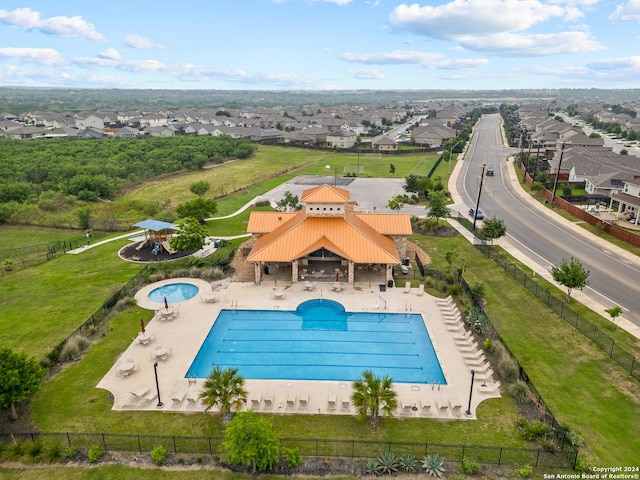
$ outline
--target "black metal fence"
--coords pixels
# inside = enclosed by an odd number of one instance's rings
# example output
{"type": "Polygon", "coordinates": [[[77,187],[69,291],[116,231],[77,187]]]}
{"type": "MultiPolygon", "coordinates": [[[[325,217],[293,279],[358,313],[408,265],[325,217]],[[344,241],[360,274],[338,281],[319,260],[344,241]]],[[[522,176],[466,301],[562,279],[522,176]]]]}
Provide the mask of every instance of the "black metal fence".
{"type": "Polygon", "coordinates": [[[504,255],[492,248],[485,246],[479,246],[480,250],[502,268],[525,288],[554,312],[595,344],[614,361],[627,371],[637,380],[640,380],[640,361],[631,354],[616,344],[616,342],[589,321],[573,310],[562,300],[552,295],[549,290],[544,288],[517,265],[512,262],[504,255]]]}
{"type": "MultiPolygon", "coordinates": [[[[289,438],[281,439],[282,446],[288,448],[298,448],[302,457],[335,457],[355,459],[377,458],[383,451],[391,451],[397,455],[411,453],[417,458],[434,453],[447,461],[460,462],[466,457],[483,464],[504,465],[530,465],[534,467],[574,468],[577,458],[577,450],[557,450],[516,448],[496,446],[478,446],[443,444],[420,442],[402,442],[289,438]]],[[[26,433],[0,434],[0,441],[6,443],[12,441],[39,441],[44,445],[57,444],[64,448],[73,447],[85,452],[93,445],[99,445],[106,451],[148,453],[161,444],[169,452],[176,454],[206,454],[218,457],[224,453],[222,445],[224,437],[151,435],[103,433],[84,433],[36,432],[26,433]]]]}
{"type": "Polygon", "coordinates": [[[44,263],[57,256],[84,245],[83,240],[71,240],[69,241],[59,241],[53,244],[40,244],[4,250],[0,251],[0,259],[3,263],[0,267],[0,276],[6,275],[13,270],[24,269],[44,263]]]}
{"type": "Polygon", "coordinates": [[[102,324],[115,305],[122,299],[130,295],[136,291],[139,285],[146,282],[149,272],[150,267],[145,265],[131,280],[105,301],[101,307],[96,310],[91,316],[48,353],[47,357],[50,364],[54,364],[58,362],[59,355],[67,341],[74,336],[78,335],[88,336],[89,332],[102,324]]]}

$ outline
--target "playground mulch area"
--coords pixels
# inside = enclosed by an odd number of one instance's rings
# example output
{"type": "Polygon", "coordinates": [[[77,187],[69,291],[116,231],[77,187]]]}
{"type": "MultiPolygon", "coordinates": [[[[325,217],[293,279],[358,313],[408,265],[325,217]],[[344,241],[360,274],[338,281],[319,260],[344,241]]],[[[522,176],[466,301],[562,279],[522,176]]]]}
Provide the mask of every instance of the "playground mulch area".
{"type": "Polygon", "coordinates": [[[136,262],[145,263],[168,261],[175,260],[187,257],[191,255],[195,252],[194,250],[188,251],[181,251],[171,254],[163,250],[155,254],[152,253],[153,247],[149,246],[146,246],[139,250],[136,250],[137,243],[132,244],[127,246],[120,251],[120,255],[127,260],[136,262]]]}

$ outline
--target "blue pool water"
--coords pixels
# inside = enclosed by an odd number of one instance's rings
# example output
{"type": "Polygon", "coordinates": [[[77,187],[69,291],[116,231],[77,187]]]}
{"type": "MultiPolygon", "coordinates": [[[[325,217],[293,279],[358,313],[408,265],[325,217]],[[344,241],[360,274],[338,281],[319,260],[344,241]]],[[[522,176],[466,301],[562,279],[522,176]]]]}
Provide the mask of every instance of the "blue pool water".
{"type": "Polygon", "coordinates": [[[416,314],[364,313],[347,313],[341,304],[330,300],[317,299],[301,303],[295,311],[249,310],[222,310],[216,320],[187,373],[187,377],[207,378],[215,364],[223,368],[237,367],[241,376],[248,379],[276,379],[353,381],[359,379],[365,370],[373,370],[378,376],[388,375],[397,383],[432,383],[447,384],[421,315],[416,314]]]}
{"type": "Polygon", "coordinates": [[[175,283],[169,284],[157,288],[153,290],[148,294],[148,298],[152,301],[160,304],[164,303],[164,298],[166,297],[168,303],[176,303],[187,300],[198,294],[199,288],[193,284],[183,283],[175,283]]]}

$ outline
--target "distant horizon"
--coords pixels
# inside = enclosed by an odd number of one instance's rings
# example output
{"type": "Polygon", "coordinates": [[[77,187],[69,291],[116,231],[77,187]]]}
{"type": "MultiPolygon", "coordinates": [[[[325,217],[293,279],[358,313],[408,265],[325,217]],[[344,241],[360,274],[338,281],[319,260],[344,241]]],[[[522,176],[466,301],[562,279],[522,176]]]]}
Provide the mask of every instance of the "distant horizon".
{"type": "Polygon", "coordinates": [[[191,90],[293,90],[316,91],[449,89],[460,90],[591,88],[618,89],[636,88],[640,74],[639,36],[640,4],[639,0],[424,0],[419,3],[405,3],[401,0],[239,0],[232,2],[208,2],[197,0],[188,5],[162,0],[150,3],[115,0],[106,5],[94,2],[45,2],[41,0],[4,0],[0,9],[0,84],[71,88],[191,90]]]}

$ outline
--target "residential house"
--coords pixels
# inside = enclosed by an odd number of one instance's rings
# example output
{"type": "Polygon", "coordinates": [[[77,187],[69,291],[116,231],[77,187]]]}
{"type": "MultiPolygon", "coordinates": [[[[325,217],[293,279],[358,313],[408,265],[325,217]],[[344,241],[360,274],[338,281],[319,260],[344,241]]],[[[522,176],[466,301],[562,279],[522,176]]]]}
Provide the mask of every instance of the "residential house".
{"type": "Polygon", "coordinates": [[[372,150],[376,152],[395,151],[398,149],[398,145],[396,141],[384,134],[374,137],[371,142],[372,150]]]}
{"type": "Polygon", "coordinates": [[[624,180],[624,185],[622,192],[611,195],[611,199],[609,207],[612,208],[616,203],[623,220],[625,218],[635,225],[638,225],[640,214],[640,176],[632,176],[634,177],[624,180]]]}
{"type": "Polygon", "coordinates": [[[341,129],[327,134],[326,139],[326,143],[328,147],[331,147],[343,149],[353,148],[356,144],[357,136],[355,132],[348,130],[343,130],[341,129]]]}

